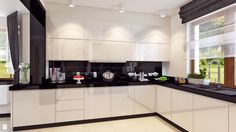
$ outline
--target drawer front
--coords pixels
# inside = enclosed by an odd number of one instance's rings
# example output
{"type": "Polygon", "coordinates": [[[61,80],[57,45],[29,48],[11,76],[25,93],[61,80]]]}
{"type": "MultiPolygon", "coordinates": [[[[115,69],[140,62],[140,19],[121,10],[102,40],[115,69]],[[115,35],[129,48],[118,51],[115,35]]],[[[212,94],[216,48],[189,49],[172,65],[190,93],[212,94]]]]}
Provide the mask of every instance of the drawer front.
{"type": "Polygon", "coordinates": [[[79,110],[84,110],[84,100],[60,100],[62,101],[57,101],[56,106],[56,111],[64,111],[79,110]]]}
{"type": "Polygon", "coordinates": [[[80,111],[70,111],[56,112],[56,122],[64,122],[71,121],[84,120],[84,111],[82,110],[80,111]]]}
{"type": "Polygon", "coordinates": [[[58,89],[56,92],[56,99],[59,100],[64,100],[79,99],[84,99],[84,88],[72,88],[70,89],[58,89]]]}

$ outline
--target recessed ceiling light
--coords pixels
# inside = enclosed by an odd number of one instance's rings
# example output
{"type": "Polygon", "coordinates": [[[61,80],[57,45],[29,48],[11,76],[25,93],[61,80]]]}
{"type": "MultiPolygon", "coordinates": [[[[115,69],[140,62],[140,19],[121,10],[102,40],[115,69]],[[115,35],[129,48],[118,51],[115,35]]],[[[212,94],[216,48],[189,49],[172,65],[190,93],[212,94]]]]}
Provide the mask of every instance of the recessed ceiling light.
{"type": "Polygon", "coordinates": [[[68,3],[69,7],[75,7],[76,5],[77,0],[68,0],[68,3]]]}
{"type": "Polygon", "coordinates": [[[125,12],[124,5],[125,4],[120,4],[119,6],[118,4],[119,11],[120,13],[124,13],[125,12]]]}
{"type": "Polygon", "coordinates": [[[167,15],[167,11],[165,9],[161,9],[163,10],[158,11],[158,14],[161,16],[159,17],[165,18],[167,15]]]}

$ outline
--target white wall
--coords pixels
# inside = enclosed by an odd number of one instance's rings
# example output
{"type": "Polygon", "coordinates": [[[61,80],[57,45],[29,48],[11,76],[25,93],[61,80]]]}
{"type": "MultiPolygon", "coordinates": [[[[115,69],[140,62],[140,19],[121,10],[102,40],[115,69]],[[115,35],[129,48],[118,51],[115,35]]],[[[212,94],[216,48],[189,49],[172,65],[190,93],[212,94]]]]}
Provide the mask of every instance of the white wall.
{"type": "Polygon", "coordinates": [[[170,35],[171,41],[170,62],[164,66],[168,67],[167,74],[167,75],[171,76],[182,77],[187,77],[187,63],[186,44],[186,33],[187,29],[186,24],[181,24],[181,19],[180,19],[178,14],[177,13],[173,15],[172,14],[170,21],[171,37],[170,35]]]}

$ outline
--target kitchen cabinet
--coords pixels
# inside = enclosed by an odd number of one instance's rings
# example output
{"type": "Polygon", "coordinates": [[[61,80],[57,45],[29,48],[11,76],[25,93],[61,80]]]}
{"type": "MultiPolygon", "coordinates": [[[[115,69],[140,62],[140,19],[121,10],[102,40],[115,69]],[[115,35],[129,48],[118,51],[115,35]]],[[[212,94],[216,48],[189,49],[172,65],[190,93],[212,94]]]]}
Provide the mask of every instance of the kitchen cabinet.
{"type": "Polygon", "coordinates": [[[132,44],[128,42],[115,42],[97,41],[87,41],[86,48],[88,52],[88,56],[89,60],[94,61],[106,61],[115,62],[113,61],[120,62],[124,62],[132,59],[132,44]]]}
{"type": "Polygon", "coordinates": [[[172,121],[182,127],[191,132],[193,131],[193,94],[185,92],[178,90],[176,90],[172,89],[172,121]]]}
{"type": "Polygon", "coordinates": [[[112,88],[108,87],[90,87],[85,89],[85,119],[91,119],[102,118],[106,118],[111,116],[111,112],[110,107],[111,109],[111,104],[110,99],[111,101],[110,90],[112,88]]]}
{"type": "Polygon", "coordinates": [[[170,53],[170,45],[168,44],[149,43],[135,43],[134,54],[134,56],[135,60],[140,61],[169,61],[170,53]]]}
{"type": "Polygon", "coordinates": [[[234,104],[230,104],[229,107],[229,132],[236,132],[236,124],[235,126],[236,118],[236,105],[234,104]]]}
{"type": "Polygon", "coordinates": [[[104,22],[100,21],[101,22],[96,21],[85,21],[84,25],[85,29],[86,29],[84,35],[85,33],[85,39],[90,40],[96,40],[111,41],[109,42],[116,41],[126,41],[128,42],[133,41],[133,36],[131,28],[131,24],[123,23],[104,22]]]}
{"type": "Polygon", "coordinates": [[[57,17],[47,17],[47,30],[49,34],[50,34],[52,38],[69,39],[84,39],[84,22],[80,20],[76,19],[65,18],[57,17]]]}
{"type": "Polygon", "coordinates": [[[72,121],[83,120],[85,119],[84,112],[84,92],[85,94],[84,88],[68,88],[66,89],[57,89],[56,92],[56,109],[55,107],[56,113],[56,122],[61,122],[72,121]]]}
{"type": "Polygon", "coordinates": [[[154,43],[164,43],[169,44],[170,42],[170,28],[166,26],[149,25],[143,25],[137,24],[133,24],[132,27],[133,34],[134,36],[135,42],[139,42],[154,43]]]}
{"type": "Polygon", "coordinates": [[[85,51],[84,41],[83,40],[79,40],[63,39],[51,39],[47,46],[47,47],[49,51],[47,51],[47,56],[48,60],[88,60],[87,55],[85,51]]]}
{"type": "Polygon", "coordinates": [[[219,100],[197,95],[194,95],[194,132],[228,132],[228,103],[219,100]]]}
{"type": "Polygon", "coordinates": [[[44,124],[51,123],[55,123],[55,90],[22,90],[24,91],[20,91],[12,92],[12,115],[13,127],[25,126],[34,125],[44,124]]]}
{"type": "Polygon", "coordinates": [[[158,113],[168,119],[171,120],[172,106],[172,96],[171,92],[172,92],[171,88],[166,87],[162,86],[159,86],[159,85],[155,88],[157,89],[156,92],[156,109],[157,113],[158,113]]]}
{"type": "Polygon", "coordinates": [[[156,96],[155,91],[156,93],[156,87],[153,85],[145,85],[141,86],[135,86],[135,114],[140,114],[151,113],[155,112],[155,100],[156,96]]]}
{"type": "Polygon", "coordinates": [[[111,116],[121,116],[130,115],[134,115],[134,104],[135,106],[134,99],[134,87],[132,86],[123,86],[121,87],[111,87],[111,116]]]}

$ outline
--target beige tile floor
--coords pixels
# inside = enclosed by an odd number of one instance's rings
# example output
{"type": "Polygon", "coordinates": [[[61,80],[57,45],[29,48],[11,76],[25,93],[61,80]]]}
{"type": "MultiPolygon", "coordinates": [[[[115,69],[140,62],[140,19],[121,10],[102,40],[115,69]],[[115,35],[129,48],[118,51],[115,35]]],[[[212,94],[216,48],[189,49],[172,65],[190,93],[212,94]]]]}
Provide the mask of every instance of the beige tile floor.
{"type": "MultiPolygon", "coordinates": [[[[59,127],[49,128],[43,129],[39,129],[24,131],[19,131],[22,132],[178,132],[178,130],[177,130],[162,120],[157,117],[147,117],[143,118],[139,118],[123,120],[112,121],[95,123],[83,124],[79,125],[75,125],[59,127]]],[[[9,131],[4,131],[0,129],[0,132],[11,132],[8,130],[9,131]]]]}

